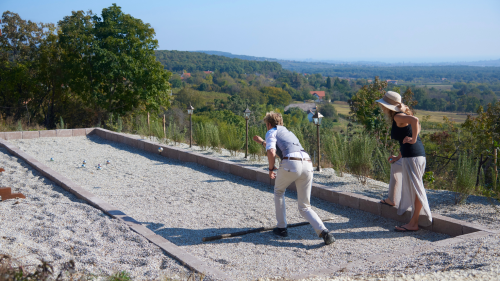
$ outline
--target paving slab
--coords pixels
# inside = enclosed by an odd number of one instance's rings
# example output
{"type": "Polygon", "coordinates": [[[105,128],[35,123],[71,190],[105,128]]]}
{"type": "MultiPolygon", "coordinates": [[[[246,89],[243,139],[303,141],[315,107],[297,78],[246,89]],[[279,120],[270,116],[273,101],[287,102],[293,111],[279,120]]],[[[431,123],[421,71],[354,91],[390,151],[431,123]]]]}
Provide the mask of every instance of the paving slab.
{"type": "Polygon", "coordinates": [[[21,131],[17,131],[15,132],[5,132],[4,135],[4,139],[7,140],[11,140],[22,139],[22,133],[21,131]]]}
{"type": "Polygon", "coordinates": [[[39,136],[40,138],[57,137],[57,133],[56,130],[43,130],[39,132],[39,136]]]}
{"type": "Polygon", "coordinates": [[[40,132],[38,131],[23,131],[22,134],[22,138],[25,139],[30,139],[39,138],[40,136],[40,132]]]}

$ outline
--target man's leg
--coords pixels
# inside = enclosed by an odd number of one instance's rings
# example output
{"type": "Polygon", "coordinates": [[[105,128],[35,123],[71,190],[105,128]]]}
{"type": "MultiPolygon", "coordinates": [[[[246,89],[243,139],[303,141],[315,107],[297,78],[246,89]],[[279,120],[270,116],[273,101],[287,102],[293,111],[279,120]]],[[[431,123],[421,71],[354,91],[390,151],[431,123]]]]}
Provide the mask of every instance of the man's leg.
{"type": "Polygon", "coordinates": [[[289,164],[294,161],[284,160],[281,164],[276,177],[274,191],[274,197],[277,225],[278,228],[287,228],[286,213],[285,198],[284,194],[287,188],[298,176],[297,169],[291,168],[293,165],[289,164]]]}
{"type": "Polygon", "coordinates": [[[312,185],[313,175],[313,167],[311,162],[305,161],[301,162],[296,160],[295,162],[301,165],[301,175],[295,181],[296,186],[297,190],[298,202],[298,206],[300,214],[310,223],[320,238],[322,232],[327,229],[324,224],[318,216],[314,210],[312,210],[310,203],[310,198],[312,185]]]}

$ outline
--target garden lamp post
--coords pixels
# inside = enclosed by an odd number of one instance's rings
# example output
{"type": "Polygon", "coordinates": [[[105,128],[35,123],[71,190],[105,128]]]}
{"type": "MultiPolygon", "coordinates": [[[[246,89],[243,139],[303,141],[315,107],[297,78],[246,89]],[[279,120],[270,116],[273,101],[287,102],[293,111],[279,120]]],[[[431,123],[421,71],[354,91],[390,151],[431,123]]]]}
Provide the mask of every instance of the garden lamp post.
{"type": "Polygon", "coordinates": [[[192,107],[191,102],[190,104],[187,108],[187,111],[190,117],[190,146],[189,146],[191,149],[192,145],[192,116],[194,108],[192,107]]]}
{"type": "Polygon", "coordinates": [[[320,171],[321,171],[320,162],[320,154],[321,156],[320,149],[320,130],[319,128],[321,124],[321,120],[324,116],[321,113],[320,114],[318,109],[316,109],[316,111],[314,115],[312,117],[314,123],[317,127],[317,146],[318,154],[317,169],[315,170],[320,171]]]}
{"type": "Polygon", "coordinates": [[[245,111],[244,110],[244,115],[246,122],[246,131],[245,148],[246,146],[245,154],[245,158],[247,158],[248,154],[248,121],[250,117],[251,112],[248,108],[248,105],[245,111]]]}

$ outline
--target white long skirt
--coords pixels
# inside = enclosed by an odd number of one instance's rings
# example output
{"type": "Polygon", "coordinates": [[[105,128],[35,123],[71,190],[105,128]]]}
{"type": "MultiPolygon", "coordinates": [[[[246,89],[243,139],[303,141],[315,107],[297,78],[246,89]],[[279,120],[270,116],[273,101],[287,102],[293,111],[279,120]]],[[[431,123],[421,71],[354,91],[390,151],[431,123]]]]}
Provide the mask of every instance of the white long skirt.
{"type": "Polygon", "coordinates": [[[415,206],[414,206],[415,198],[418,198],[422,204],[422,208],[420,212],[419,221],[419,225],[424,226],[430,226],[432,223],[432,217],[423,182],[423,176],[425,172],[426,159],[423,155],[418,157],[402,158],[403,173],[402,174],[402,187],[400,204],[398,210],[398,215],[403,215],[411,206],[411,216],[413,217],[415,206]]]}

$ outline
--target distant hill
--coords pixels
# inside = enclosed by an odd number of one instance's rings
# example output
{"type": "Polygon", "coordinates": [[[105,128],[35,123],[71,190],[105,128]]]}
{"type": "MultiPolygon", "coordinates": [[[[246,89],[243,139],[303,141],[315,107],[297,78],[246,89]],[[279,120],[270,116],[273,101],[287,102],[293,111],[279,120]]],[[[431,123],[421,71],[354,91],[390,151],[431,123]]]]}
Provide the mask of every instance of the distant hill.
{"type": "Polygon", "coordinates": [[[247,60],[236,58],[230,58],[225,56],[208,54],[197,52],[179,51],[157,50],[155,53],[157,59],[163,64],[165,69],[176,72],[180,72],[185,71],[189,72],[198,71],[217,71],[231,73],[235,72],[239,74],[244,73],[259,73],[263,74],[273,72],[279,72],[283,69],[278,62],[264,61],[247,60]]]}
{"type": "Polygon", "coordinates": [[[257,57],[244,55],[236,55],[228,52],[214,51],[193,51],[196,52],[203,53],[211,55],[215,55],[222,56],[230,58],[235,58],[244,60],[261,61],[278,61],[277,59],[261,57],[257,57]]]}
{"type": "Polygon", "coordinates": [[[193,51],[212,55],[216,55],[245,60],[262,61],[272,61],[279,62],[285,69],[296,68],[299,63],[305,68],[311,68],[311,66],[316,66],[320,68],[335,66],[377,66],[381,67],[408,66],[479,66],[484,67],[488,66],[493,67],[500,67],[500,59],[496,60],[479,61],[469,62],[451,62],[429,63],[388,63],[376,61],[351,61],[329,60],[314,60],[310,59],[302,60],[285,60],[273,58],[259,57],[243,55],[236,55],[228,52],[214,51],[193,51]]]}

